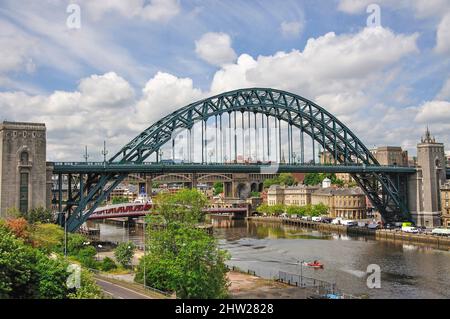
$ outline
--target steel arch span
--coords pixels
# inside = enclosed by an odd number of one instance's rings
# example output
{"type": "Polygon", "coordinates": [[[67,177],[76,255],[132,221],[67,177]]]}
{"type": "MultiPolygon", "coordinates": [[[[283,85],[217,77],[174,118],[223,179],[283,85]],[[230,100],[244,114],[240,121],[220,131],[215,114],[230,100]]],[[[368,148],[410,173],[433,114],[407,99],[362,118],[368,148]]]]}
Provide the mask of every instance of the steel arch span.
{"type": "MultiPolygon", "coordinates": [[[[313,102],[295,94],[271,88],[246,88],[223,93],[192,103],[160,119],[133,139],[108,161],[105,165],[124,164],[141,164],[153,154],[158,155],[160,148],[172,139],[174,131],[182,129],[191,130],[196,122],[205,122],[210,118],[220,118],[225,114],[235,114],[247,112],[260,115],[262,119],[275,118],[275,125],[281,126],[281,122],[285,122],[291,131],[288,141],[292,151],[292,127],[298,128],[301,133],[301,144],[304,133],[320,145],[334,158],[335,163],[346,165],[380,166],[374,156],[353,132],[328,111],[313,102]]],[[[65,209],[68,213],[67,228],[72,231],[77,229],[89,216],[94,210],[128,174],[123,172],[112,173],[105,170],[103,173],[86,173],[85,182],[80,183],[80,189],[72,198],[70,195],[65,209]]],[[[402,183],[398,175],[384,172],[358,172],[351,175],[364,191],[372,203],[380,212],[386,220],[394,220],[402,218],[408,218],[404,197],[401,191],[402,183]]]]}

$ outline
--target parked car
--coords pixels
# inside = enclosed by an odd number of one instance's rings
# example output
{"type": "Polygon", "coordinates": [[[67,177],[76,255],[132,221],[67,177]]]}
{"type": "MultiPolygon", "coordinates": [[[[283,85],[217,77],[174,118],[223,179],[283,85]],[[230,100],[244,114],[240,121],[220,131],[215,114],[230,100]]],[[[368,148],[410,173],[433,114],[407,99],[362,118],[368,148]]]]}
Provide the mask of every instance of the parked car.
{"type": "Polygon", "coordinates": [[[330,222],[333,224],[337,225],[341,224],[342,218],[340,217],[338,217],[334,219],[330,222]]]}
{"type": "Polygon", "coordinates": [[[321,222],[322,221],[322,217],[318,216],[314,216],[313,218],[312,216],[312,221],[317,222],[321,222]]]}
{"type": "Polygon", "coordinates": [[[360,227],[366,227],[367,223],[363,221],[359,221],[358,223],[357,221],[357,226],[360,227]]]}
{"type": "Polygon", "coordinates": [[[403,226],[402,229],[403,232],[410,233],[417,233],[419,232],[418,228],[411,226],[403,226]]]}
{"type": "Polygon", "coordinates": [[[349,227],[357,226],[358,224],[358,222],[353,220],[343,220],[342,219],[341,224],[346,226],[349,227]]]}
{"type": "Polygon", "coordinates": [[[321,222],[324,223],[328,223],[328,224],[332,222],[333,219],[328,217],[323,217],[321,222]]]}
{"type": "Polygon", "coordinates": [[[311,216],[302,216],[302,220],[312,221],[310,220],[312,220],[311,216]]]}
{"type": "Polygon", "coordinates": [[[431,233],[435,235],[444,236],[450,236],[450,229],[446,228],[434,228],[431,233]]]}
{"type": "Polygon", "coordinates": [[[377,229],[381,226],[377,223],[370,223],[366,226],[370,229],[377,229]]]}

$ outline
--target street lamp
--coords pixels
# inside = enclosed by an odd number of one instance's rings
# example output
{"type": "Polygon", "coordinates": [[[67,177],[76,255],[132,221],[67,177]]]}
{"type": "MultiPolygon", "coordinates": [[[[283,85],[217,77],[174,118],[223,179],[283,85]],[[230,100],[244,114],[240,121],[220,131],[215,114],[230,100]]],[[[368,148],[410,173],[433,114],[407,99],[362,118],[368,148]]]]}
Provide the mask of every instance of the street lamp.
{"type": "Polygon", "coordinates": [[[211,159],[214,154],[214,151],[213,150],[209,150],[208,153],[208,154],[210,161],[209,161],[211,165],[212,160],[211,162],[211,159]]]}
{"type": "Polygon", "coordinates": [[[88,148],[86,144],[85,149],[85,154],[83,155],[83,159],[84,157],[86,164],[88,161],[89,156],[88,152],[88,148]]]}
{"type": "Polygon", "coordinates": [[[106,148],[106,141],[104,141],[103,150],[101,152],[102,156],[103,154],[104,160],[104,164],[106,167],[106,156],[107,156],[109,152],[106,148]]]}
{"type": "MultiPolygon", "coordinates": [[[[98,244],[97,246],[100,250],[103,246],[101,244],[98,244]]],[[[99,260],[99,256],[98,251],[97,249],[97,255],[96,253],[97,260],[99,260]]]]}
{"type": "Polygon", "coordinates": [[[146,224],[145,215],[143,220],[144,224],[143,223],[144,233],[144,255],[143,270],[144,276],[143,280],[144,286],[144,290],[146,287],[146,258],[145,260],[146,254],[146,224]]]}
{"type": "Polygon", "coordinates": [[[296,162],[296,157],[297,155],[294,151],[292,154],[293,160],[293,164],[297,163],[296,162]]]}

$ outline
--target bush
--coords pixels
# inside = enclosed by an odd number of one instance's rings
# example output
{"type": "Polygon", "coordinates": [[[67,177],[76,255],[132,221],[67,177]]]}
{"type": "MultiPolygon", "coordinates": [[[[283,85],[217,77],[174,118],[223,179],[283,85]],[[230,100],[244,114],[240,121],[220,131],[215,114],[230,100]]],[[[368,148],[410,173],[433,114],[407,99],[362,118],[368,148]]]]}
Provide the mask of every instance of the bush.
{"type": "Polygon", "coordinates": [[[117,266],[115,262],[110,258],[109,257],[105,257],[102,261],[100,265],[100,269],[107,272],[108,271],[112,270],[117,268],[117,266]]]}
{"type": "Polygon", "coordinates": [[[122,266],[127,267],[131,264],[131,261],[134,255],[135,247],[134,243],[130,242],[125,242],[120,244],[116,247],[116,248],[114,252],[116,259],[122,266]]]}

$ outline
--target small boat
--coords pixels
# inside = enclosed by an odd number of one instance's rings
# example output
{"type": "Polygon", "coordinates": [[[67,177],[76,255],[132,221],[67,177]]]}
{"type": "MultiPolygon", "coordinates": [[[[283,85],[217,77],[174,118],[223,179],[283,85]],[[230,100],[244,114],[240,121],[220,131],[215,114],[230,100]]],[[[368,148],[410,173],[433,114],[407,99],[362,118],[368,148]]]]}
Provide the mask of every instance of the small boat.
{"type": "Polygon", "coordinates": [[[323,269],[324,267],[325,266],[321,263],[317,261],[313,261],[315,262],[304,262],[303,265],[306,266],[311,267],[317,269],[323,269]]]}

